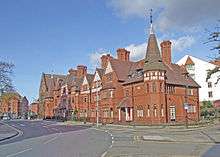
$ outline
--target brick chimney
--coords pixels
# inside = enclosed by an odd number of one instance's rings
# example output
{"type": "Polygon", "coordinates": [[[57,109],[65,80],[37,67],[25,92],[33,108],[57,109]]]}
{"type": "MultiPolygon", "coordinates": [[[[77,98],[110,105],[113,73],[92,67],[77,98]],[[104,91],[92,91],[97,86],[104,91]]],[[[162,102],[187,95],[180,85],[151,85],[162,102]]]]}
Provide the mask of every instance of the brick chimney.
{"type": "Polygon", "coordinates": [[[170,65],[172,63],[171,60],[171,43],[168,39],[167,41],[163,41],[160,45],[161,46],[162,58],[163,63],[168,64],[166,65],[170,65]]]}
{"type": "Polygon", "coordinates": [[[71,68],[71,69],[68,70],[69,74],[72,75],[77,76],[77,70],[71,68]]]}
{"type": "Polygon", "coordinates": [[[78,65],[77,68],[77,77],[81,77],[86,75],[87,73],[87,67],[83,65],[78,65]]]}
{"type": "Polygon", "coordinates": [[[129,61],[129,59],[130,51],[127,51],[127,50],[123,48],[119,48],[118,50],[117,48],[117,59],[118,59],[122,61],[129,61]]]}
{"type": "Polygon", "coordinates": [[[102,55],[101,58],[101,68],[105,69],[107,66],[108,61],[113,58],[110,54],[106,54],[108,55],[102,55]]]}

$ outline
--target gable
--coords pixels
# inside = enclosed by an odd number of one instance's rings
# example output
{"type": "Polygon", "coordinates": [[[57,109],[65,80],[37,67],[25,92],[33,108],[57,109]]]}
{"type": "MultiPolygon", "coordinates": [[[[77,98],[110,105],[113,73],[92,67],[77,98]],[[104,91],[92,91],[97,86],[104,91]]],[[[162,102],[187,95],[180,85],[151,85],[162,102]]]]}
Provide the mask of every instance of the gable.
{"type": "Polygon", "coordinates": [[[105,71],[105,74],[113,72],[113,70],[110,62],[108,61],[107,67],[105,71]]]}
{"type": "Polygon", "coordinates": [[[84,77],[82,85],[87,85],[88,83],[88,81],[86,77],[84,77]]]}
{"type": "Polygon", "coordinates": [[[186,59],[185,65],[194,65],[194,63],[190,57],[188,55],[187,61],[186,59]]]}
{"type": "Polygon", "coordinates": [[[94,80],[92,81],[97,81],[101,80],[101,79],[97,71],[96,70],[94,80]]]}

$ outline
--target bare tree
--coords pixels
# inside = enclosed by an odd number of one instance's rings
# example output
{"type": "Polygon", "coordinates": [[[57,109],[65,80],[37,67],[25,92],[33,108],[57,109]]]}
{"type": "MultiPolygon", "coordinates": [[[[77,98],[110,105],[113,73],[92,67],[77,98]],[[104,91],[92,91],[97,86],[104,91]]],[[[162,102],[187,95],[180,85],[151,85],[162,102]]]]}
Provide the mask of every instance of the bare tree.
{"type": "MultiPolygon", "coordinates": [[[[220,60],[220,27],[219,25],[213,28],[215,29],[211,31],[207,30],[205,31],[207,31],[209,35],[208,36],[208,40],[204,43],[207,44],[212,44],[211,47],[210,51],[211,50],[215,50],[216,51],[217,49],[217,55],[215,55],[214,59],[217,60],[217,59],[220,60]]],[[[206,81],[211,78],[211,76],[215,73],[220,72],[220,67],[216,67],[216,68],[209,70],[207,76],[206,81]]],[[[219,76],[215,84],[217,84],[220,80],[220,76],[219,76]]],[[[217,21],[220,23],[220,20],[217,21]]]]}
{"type": "MultiPolygon", "coordinates": [[[[220,26],[216,25],[218,26],[214,27],[214,30],[210,30],[212,31],[206,29],[206,32],[208,32],[208,40],[204,43],[206,44],[214,44],[214,46],[212,45],[211,49],[209,50],[217,50],[218,52],[217,57],[219,57],[220,55],[220,26]]],[[[220,23],[220,20],[217,21],[220,23]]]]}
{"type": "Polygon", "coordinates": [[[4,61],[0,61],[0,95],[5,92],[10,92],[14,90],[12,83],[12,81],[11,77],[13,73],[14,64],[5,62],[4,61]]]}

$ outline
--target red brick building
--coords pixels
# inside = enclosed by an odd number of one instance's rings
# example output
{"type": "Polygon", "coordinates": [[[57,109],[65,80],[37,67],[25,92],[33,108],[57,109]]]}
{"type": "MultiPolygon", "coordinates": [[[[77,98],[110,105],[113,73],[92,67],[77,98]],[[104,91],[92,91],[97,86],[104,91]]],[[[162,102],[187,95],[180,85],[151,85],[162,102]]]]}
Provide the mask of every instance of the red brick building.
{"type": "Polygon", "coordinates": [[[172,63],[171,58],[171,41],[164,41],[160,44],[161,48],[161,54],[158,46],[156,36],[151,25],[147,46],[146,57],[139,61],[134,62],[130,60],[130,52],[125,49],[121,48],[117,50],[117,59],[108,54],[101,57],[101,68],[97,68],[94,74],[87,74],[87,66],[79,65],[76,70],[71,69],[66,76],[60,75],[48,75],[42,76],[41,86],[40,88],[42,100],[44,103],[44,111],[45,116],[55,116],[54,110],[59,111],[59,115],[71,118],[72,114],[77,117],[94,123],[98,114],[99,116],[99,121],[103,123],[117,123],[124,124],[128,123],[139,124],[154,124],[175,122],[180,123],[188,120],[195,121],[199,121],[199,99],[198,94],[199,86],[186,72],[185,68],[172,63]]]}
{"type": "Polygon", "coordinates": [[[29,111],[31,112],[31,115],[36,115],[37,117],[39,110],[39,102],[35,102],[31,103],[29,107],[29,111]]]}
{"type": "Polygon", "coordinates": [[[0,98],[0,116],[7,116],[11,118],[18,118],[22,115],[21,114],[19,109],[21,105],[21,101],[22,99],[21,95],[15,92],[11,92],[13,93],[3,93],[0,98]]]}

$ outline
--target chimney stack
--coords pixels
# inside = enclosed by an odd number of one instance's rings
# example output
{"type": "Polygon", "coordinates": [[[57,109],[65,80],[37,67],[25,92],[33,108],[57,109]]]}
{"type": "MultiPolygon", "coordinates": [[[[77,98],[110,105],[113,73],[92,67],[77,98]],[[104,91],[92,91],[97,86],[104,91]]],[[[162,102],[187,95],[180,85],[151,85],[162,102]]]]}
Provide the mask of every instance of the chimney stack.
{"type": "Polygon", "coordinates": [[[83,65],[78,65],[77,68],[77,77],[81,77],[86,75],[87,73],[87,67],[83,65]]]}
{"type": "Polygon", "coordinates": [[[69,74],[72,75],[77,76],[77,70],[71,68],[71,69],[68,70],[69,74]]]}
{"type": "Polygon", "coordinates": [[[171,43],[168,39],[167,41],[163,41],[160,45],[161,46],[162,58],[163,63],[168,64],[166,65],[170,65],[172,63],[171,56],[171,43]]]}
{"type": "Polygon", "coordinates": [[[124,48],[120,48],[118,49],[117,50],[117,59],[121,60],[122,61],[129,61],[130,59],[129,60],[130,51],[128,51],[124,48]]]}
{"type": "Polygon", "coordinates": [[[106,54],[108,55],[102,55],[101,58],[101,68],[105,69],[106,67],[107,69],[107,64],[109,60],[113,58],[110,54],[106,54]]]}

